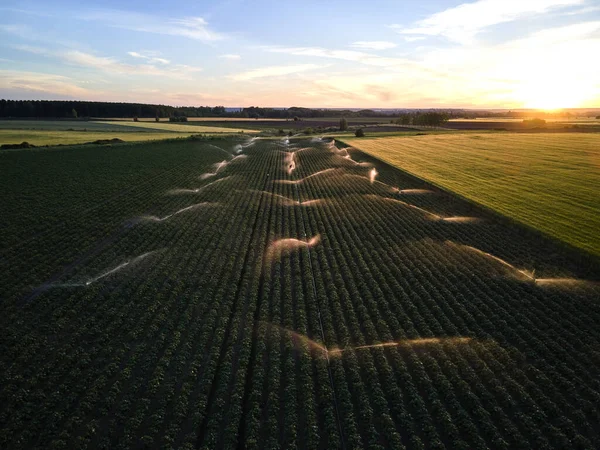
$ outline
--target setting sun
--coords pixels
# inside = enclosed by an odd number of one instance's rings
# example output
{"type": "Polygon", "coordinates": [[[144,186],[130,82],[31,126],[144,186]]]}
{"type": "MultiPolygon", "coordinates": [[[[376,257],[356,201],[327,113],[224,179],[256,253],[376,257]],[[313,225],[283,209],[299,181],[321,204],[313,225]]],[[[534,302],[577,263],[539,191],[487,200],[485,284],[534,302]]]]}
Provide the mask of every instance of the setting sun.
{"type": "Polygon", "coordinates": [[[582,107],[590,97],[591,88],[585,83],[579,83],[566,77],[549,77],[529,81],[522,84],[515,92],[515,97],[521,101],[524,108],[540,109],[544,110],[553,111],[558,109],[582,107]]]}

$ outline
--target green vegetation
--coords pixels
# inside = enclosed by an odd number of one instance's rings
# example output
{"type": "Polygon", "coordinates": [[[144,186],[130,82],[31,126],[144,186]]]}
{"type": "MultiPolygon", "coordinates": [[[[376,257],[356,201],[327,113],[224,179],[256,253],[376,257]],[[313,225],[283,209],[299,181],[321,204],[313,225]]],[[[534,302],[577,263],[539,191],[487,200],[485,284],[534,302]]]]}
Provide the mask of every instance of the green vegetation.
{"type": "Polygon", "coordinates": [[[3,205],[0,221],[0,449],[150,448],[455,449],[600,448],[600,388],[598,381],[600,286],[580,279],[600,277],[598,268],[564,252],[555,242],[486,216],[485,211],[358,151],[342,149],[317,138],[260,140],[219,137],[109,146],[80,146],[0,152],[3,205]],[[536,269],[536,279],[518,269],[536,269]],[[456,220],[468,215],[485,221],[456,220]]]}
{"type": "MultiPolygon", "coordinates": [[[[131,127],[136,129],[149,130],[155,130],[179,132],[190,133],[188,132],[199,133],[225,133],[248,132],[255,132],[256,130],[243,129],[239,128],[212,126],[205,126],[194,124],[192,125],[175,123],[159,122],[160,123],[152,122],[118,122],[118,126],[131,127]]],[[[97,123],[108,125],[113,125],[113,122],[108,122],[98,121],[97,123]]]]}
{"type": "Polygon", "coordinates": [[[413,112],[411,113],[405,113],[399,114],[397,119],[393,121],[395,123],[399,125],[407,125],[426,126],[437,127],[441,126],[450,119],[449,114],[442,112],[413,112]]]}
{"type": "Polygon", "coordinates": [[[186,137],[197,134],[219,134],[226,133],[251,132],[255,130],[227,127],[175,124],[160,122],[147,122],[83,121],[62,121],[9,120],[0,122],[0,144],[16,144],[24,141],[37,146],[46,145],[69,145],[117,138],[127,142],[157,140],[180,137],[186,137]]]}
{"type": "Polygon", "coordinates": [[[184,138],[197,133],[165,132],[129,132],[125,131],[113,132],[80,132],[72,131],[12,130],[0,129],[0,144],[18,144],[23,142],[27,142],[36,146],[74,145],[102,140],[117,138],[129,142],[160,140],[180,137],[184,138]]]}
{"type": "Polygon", "coordinates": [[[488,207],[575,246],[600,256],[600,198],[597,187],[600,176],[600,134],[474,134],[470,133],[423,136],[363,139],[359,140],[344,139],[349,143],[391,164],[488,207]]]}

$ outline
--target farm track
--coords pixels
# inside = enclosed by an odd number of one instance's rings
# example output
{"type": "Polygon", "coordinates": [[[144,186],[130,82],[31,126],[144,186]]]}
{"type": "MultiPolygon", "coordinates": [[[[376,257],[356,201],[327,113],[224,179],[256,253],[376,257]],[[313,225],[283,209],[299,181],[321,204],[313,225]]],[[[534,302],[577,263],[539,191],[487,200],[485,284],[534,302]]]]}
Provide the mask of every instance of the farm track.
{"type": "MultiPolygon", "coordinates": [[[[345,152],[326,142],[258,140],[243,149],[244,157],[215,171],[224,153],[232,153],[238,141],[216,141],[223,151],[201,142],[163,152],[154,143],[147,155],[148,177],[131,180],[126,172],[114,175],[107,190],[90,187],[89,197],[82,196],[71,228],[32,221],[30,239],[7,249],[2,263],[16,266],[1,274],[0,447],[5,448],[326,448],[599,448],[600,380],[599,284],[582,280],[574,262],[550,241],[531,239],[516,226],[497,221],[480,209],[352,149],[345,152]],[[482,221],[446,222],[439,217],[477,217],[482,221]],[[152,251],[142,262],[125,266],[123,262],[152,251]],[[524,269],[555,282],[539,284],[524,269]],[[283,152],[295,152],[293,170],[283,152]],[[379,175],[370,181],[370,165],[374,163],[379,175]],[[91,205],[97,192],[104,196],[100,204],[91,205]],[[129,226],[113,236],[114,230],[125,221],[129,226]],[[154,216],[162,220],[139,220],[140,216],[154,216]],[[202,173],[217,173],[203,181],[202,173]]],[[[49,194],[48,205],[55,204],[66,187],[49,194]]],[[[4,236],[26,236],[27,229],[5,230],[4,236]]],[[[79,170],[81,160],[67,161],[65,170],[79,170]]],[[[31,176],[56,169],[36,166],[31,176]]],[[[131,158],[143,153],[143,146],[135,146],[131,158]]]]}

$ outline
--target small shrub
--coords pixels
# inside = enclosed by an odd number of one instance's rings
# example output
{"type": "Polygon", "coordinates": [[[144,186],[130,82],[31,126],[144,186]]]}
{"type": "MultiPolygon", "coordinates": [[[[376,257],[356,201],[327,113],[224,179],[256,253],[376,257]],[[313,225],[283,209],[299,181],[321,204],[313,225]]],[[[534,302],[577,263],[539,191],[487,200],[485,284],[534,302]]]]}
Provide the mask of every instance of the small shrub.
{"type": "Polygon", "coordinates": [[[355,131],[355,136],[358,137],[364,137],[365,135],[365,134],[362,128],[360,128],[355,131]]]}
{"type": "Polygon", "coordinates": [[[309,135],[313,133],[313,129],[309,127],[304,130],[304,134],[309,135]]]}
{"type": "Polygon", "coordinates": [[[342,117],[340,120],[340,127],[339,125],[340,131],[346,131],[348,128],[348,123],[346,119],[347,118],[342,117]]]}
{"type": "Polygon", "coordinates": [[[523,123],[526,125],[534,127],[544,127],[546,124],[546,120],[538,118],[533,118],[535,119],[527,120],[528,119],[523,120],[523,123]]]}

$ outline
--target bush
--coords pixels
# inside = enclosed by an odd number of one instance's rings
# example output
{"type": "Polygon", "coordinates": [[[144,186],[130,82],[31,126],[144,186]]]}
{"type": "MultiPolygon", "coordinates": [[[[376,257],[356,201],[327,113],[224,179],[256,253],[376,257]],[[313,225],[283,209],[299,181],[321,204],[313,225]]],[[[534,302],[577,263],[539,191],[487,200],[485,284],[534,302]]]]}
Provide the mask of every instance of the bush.
{"type": "Polygon", "coordinates": [[[364,137],[365,135],[365,134],[362,128],[360,128],[355,131],[355,136],[358,137],[364,137]]]}
{"type": "Polygon", "coordinates": [[[523,124],[534,127],[542,127],[546,125],[546,120],[538,118],[533,118],[535,119],[527,120],[528,119],[523,120],[523,124]]]}
{"type": "Polygon", "coordinates": [[[188,121],[187,117],[170,117],[169,120],[171,122],[186,122],[188,121]]]}
{"type": "Polygon", "coordinates": [[[348,123],[347,121],[343,116],[340,120],[340,127],[339,125],[340,131],[346,131],[348,128],[348,123]]]}
{"type": "Polygon", "coordinates": [[[304,130],[304,134],[309,135],[313,133],[313,129],[309,127],[304,130]]]}
{"type": "Polygon", "coordinates": [[[282,136],[286,134],[284,130],[283,129],[279,129],[278,131],[278,135],[282,136]]]}

